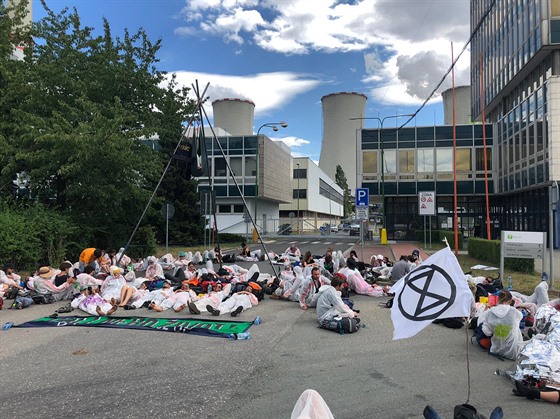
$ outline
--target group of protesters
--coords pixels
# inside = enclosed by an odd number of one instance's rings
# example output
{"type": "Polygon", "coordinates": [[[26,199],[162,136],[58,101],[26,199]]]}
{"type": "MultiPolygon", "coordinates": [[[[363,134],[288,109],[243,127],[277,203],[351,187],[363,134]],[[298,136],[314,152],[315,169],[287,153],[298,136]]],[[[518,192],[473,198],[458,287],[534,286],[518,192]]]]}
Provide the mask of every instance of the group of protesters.
{"type": "MultiPolygon", "coordinates": [[[[79,309],[91,315],[110,316],[120,309],[128,310],[145,309],[160,312],[170,309],[176,313],[187,312],[192,315],[207,313],[213,316],[228,314],[234,318],[256,305],[268,294],[270,299],[296,302],[302,310],[315,309],[319,327],[343,333],[357,331],[362,325],[358,311],[350,297],[350,292],[371,297],[392,296],[390,285],[382,286],[375,283],[380,279],[393,284],[416,268],[422,261],[417,250],[393,263],[384,255],[374,255],[368,263],[359,260],[355,251],[351,251],[346,259],[341,251],[328,248],[322,255],[313,255],[308,251],[303,253],[293,243],[282,253],[252,251],[244,242],[238,255],[223,255],[219,248],[202,252],[179,252],[176,258],[169,253],[159,258],[154,256],[133,260],[124,253],[124,249],[104,251],[96,248],[84,249],[77,262],[63,261],[57,269],[43,265],[29,277],[23,279],[12,264],[5,264],[0,272],[0,297],[15,298],[11,308],[20,309],[30,306],[38,299],[43,302],[69,301],[68,305],[59,309],[61,313],[79,309]],[[268,259],[281,268],[277,277],[260,271],[255,263],[247,269],[235,263],[268,259]]],[[[527,343],[518,326],[525,319],[522,310],[532,319],[538,319],[538,310],[545,305],[549,307],[547,282],[542,281],[531,296],[527,296],[506,290],[499,290],[496,304],[490,307],[473,294],[473,317],[478,328],[488,340],[489,352],[504,358],[517,360],[527,343]]],[[[517,379],[515,393],[532,399],[537,398],[558,402],[558,393],[541,392],[517,379]]],[[[466,275],[465,280],[475,287],[492,285],[492,278],[466,275]]]]}

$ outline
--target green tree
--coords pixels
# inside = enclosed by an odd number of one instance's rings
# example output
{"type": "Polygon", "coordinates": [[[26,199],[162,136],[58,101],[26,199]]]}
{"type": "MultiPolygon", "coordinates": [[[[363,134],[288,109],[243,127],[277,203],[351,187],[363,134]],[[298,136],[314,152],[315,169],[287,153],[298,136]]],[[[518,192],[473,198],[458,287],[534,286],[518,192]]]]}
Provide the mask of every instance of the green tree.
{"type": "Polygon", "coordinates": [[[343,217],[346,218],[352,213],[352,206],[350,190],[349,190],[346,176],[341,166],[337,164],[335,175],[335,182],[343,191],[344,209],[344,213],[343,217]]]}
{"type": "MultiPolygon", "coordinates": [[[[186,89],[178,89],[173,79],[169,82],[166,74],[156,69],[157,56],[161,41],[151,42],[143,29],[131,35],[126,29],[122,38],[113,36],[108,22],[104,19],[102,35],[94,35],[94,28],[82,26],[77,10],[64,9],[57,15],[41,0],[48,16],[35,24],[31,32],[35,41],[27,51],[25,62],[6,63],[4,57],[0,57],[5,65],[4,88],[0,94],[0,115],[6,115],[0,126],[0,144],[5,145],[8,152],[0,158],[0,194],[9,194],[18,175],[24,173],[28,181],[26,185],[34,201],[67,214],[81,227],[82,237],[90,237],[97,246],[107,246],[115,242],[122,243],[133,229],[148,200],[168,158],[141,144],[140,140],[157,134],[165,140],[178,139],[182,121],[193,109],[192,102],[186,99],[186,89]]],[[[189,201],[190,209],[196,207],[196,201],[189,201]]]]}

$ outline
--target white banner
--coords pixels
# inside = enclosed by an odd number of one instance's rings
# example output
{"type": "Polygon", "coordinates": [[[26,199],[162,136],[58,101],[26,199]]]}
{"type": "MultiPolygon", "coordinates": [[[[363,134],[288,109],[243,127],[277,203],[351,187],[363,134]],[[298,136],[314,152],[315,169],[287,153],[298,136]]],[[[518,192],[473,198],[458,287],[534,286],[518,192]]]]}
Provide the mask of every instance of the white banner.
{"type": "Polygon", "coordinates": [[[391,290],[395,295],[391,312],[394,329],[393,340],[412,337],[435,320],[444,318],[469,316],[473,297],[459,263],[448,246],[431,256],[394,285],[391,290]]]}

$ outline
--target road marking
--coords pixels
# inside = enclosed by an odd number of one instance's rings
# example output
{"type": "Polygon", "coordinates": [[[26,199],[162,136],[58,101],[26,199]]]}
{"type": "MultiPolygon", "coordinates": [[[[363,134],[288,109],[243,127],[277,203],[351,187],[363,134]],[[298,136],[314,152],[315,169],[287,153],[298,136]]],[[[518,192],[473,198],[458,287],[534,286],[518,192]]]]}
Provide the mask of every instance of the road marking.
{"type": "Polygon", "coordinates": [[[318,244],[322,242],[317,241],[313,241],[315,242],[311,242],[311,244],[318,244]]]}

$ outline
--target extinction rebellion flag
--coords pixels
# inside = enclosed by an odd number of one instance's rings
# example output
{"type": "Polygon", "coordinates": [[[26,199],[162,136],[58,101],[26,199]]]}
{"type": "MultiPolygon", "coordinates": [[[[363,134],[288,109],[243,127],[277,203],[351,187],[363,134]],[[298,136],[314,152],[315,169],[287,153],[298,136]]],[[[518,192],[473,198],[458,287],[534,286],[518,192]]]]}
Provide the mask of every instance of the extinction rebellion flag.
{"type": "Polygon", "coordinates": [[[391,292],[395,293],[391,314],[394,329],[393,340],[412,337],[436,319],[469,316],[473,298],[464,275],[456,258],[448,246],[431,256],[392,287],[391,292]]]}

